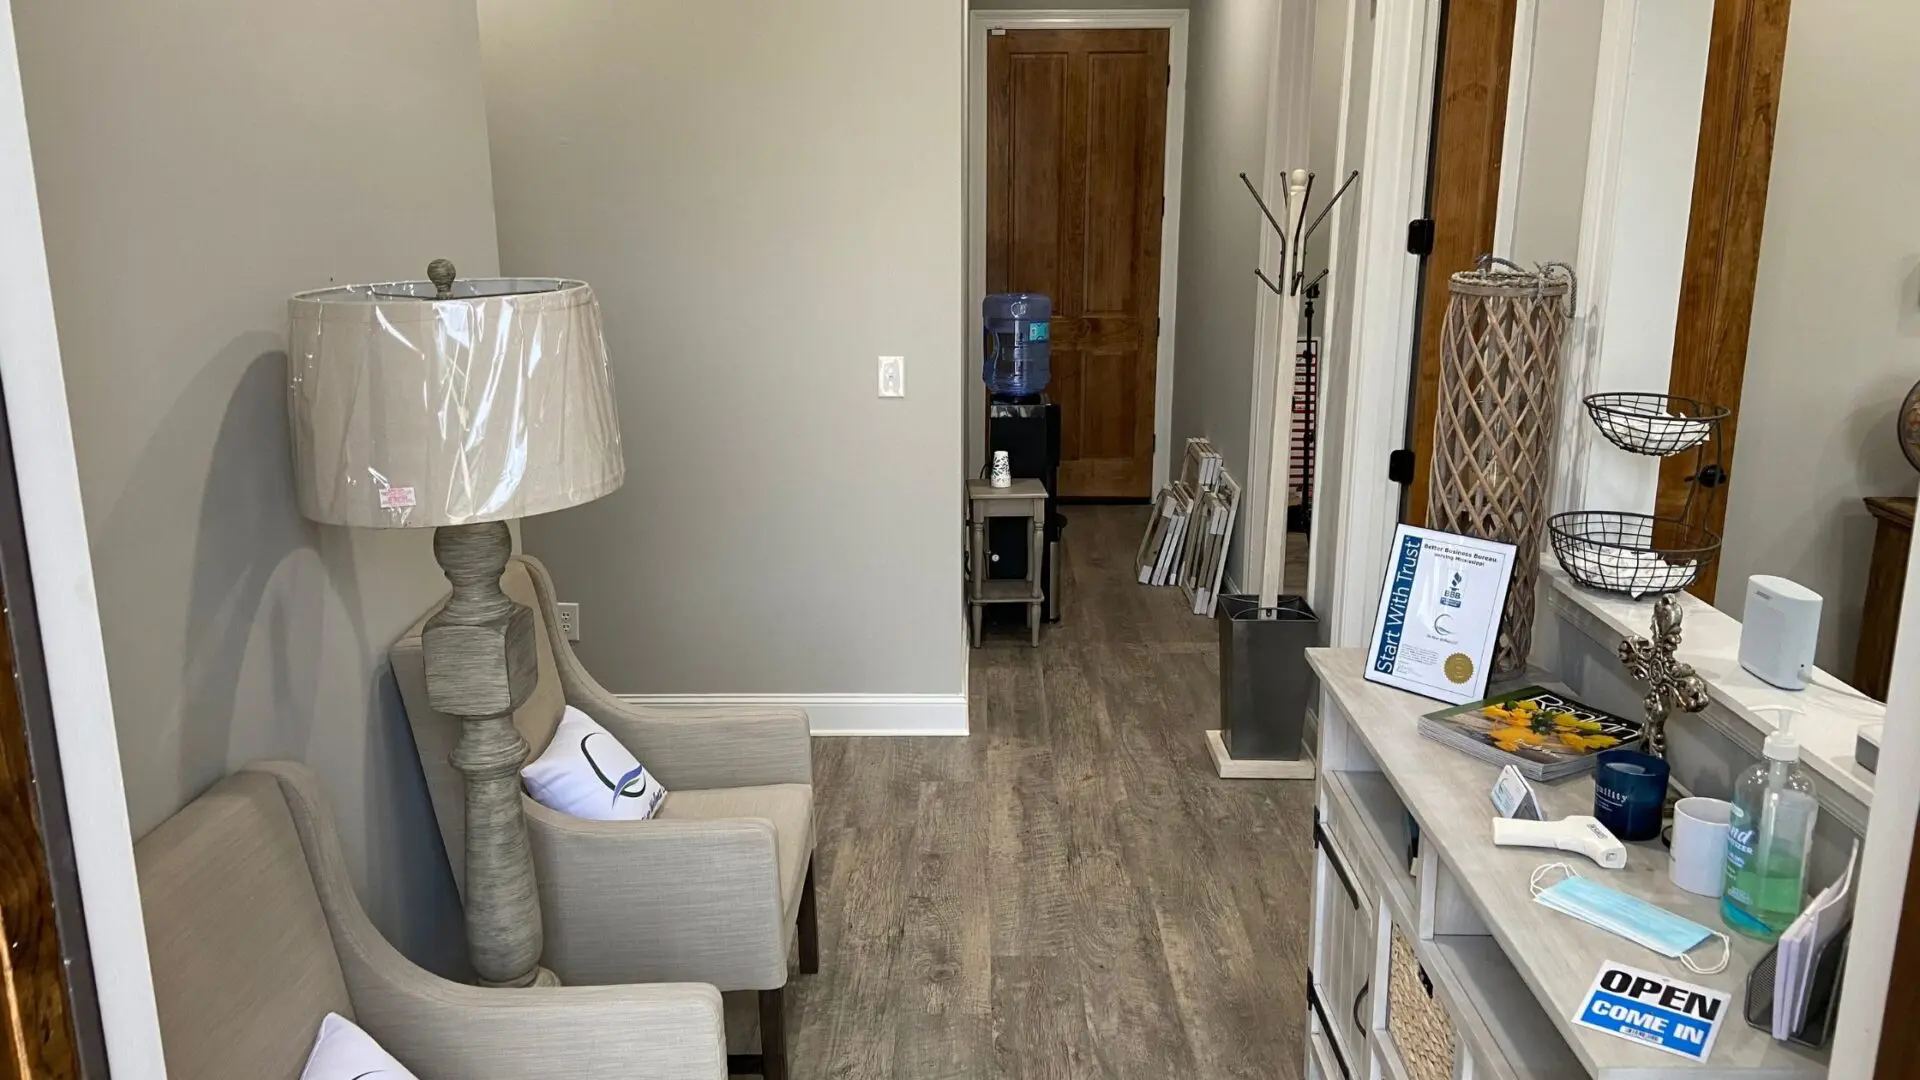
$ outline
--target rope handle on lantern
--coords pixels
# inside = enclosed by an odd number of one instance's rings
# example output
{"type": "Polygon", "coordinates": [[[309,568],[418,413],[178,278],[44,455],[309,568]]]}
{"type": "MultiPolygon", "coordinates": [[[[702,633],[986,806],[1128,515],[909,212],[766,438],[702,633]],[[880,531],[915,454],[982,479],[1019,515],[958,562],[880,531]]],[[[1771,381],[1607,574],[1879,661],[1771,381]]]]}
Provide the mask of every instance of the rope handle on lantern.
{"type": "Polygon", "coordinates": [[[1536,284],[1536,298],[1544,296],[1545,290],[1557,277],[1564,277],[1568,285],[1566,309],[1564,313],[1569,319],[1577,315],[1577,276],[1572,267],[1564,262],[1555,261],[1535,264],[1535,268],[1530,270],[1513,261],[1487,253],[1479,256],[1476,262],[1476,272],[1491,275],[1501,273],[1532,279],[1536,284]],[[1499,271],[1493,270],[1497,266],[1505,269],[1499,271]]]}

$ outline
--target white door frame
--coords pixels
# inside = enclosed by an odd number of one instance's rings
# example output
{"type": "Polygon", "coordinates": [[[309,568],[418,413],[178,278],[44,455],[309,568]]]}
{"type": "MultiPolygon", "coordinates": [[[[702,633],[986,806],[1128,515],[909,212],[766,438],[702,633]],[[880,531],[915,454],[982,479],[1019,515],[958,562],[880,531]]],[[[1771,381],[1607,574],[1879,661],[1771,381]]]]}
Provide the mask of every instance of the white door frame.
{"type": "Polygon", "coordinates": [[[1428,158],[1441,0],[1378,0],[1364,148],[1356,190],[1360,199],[1352,338],[1341,356],[1328,356],[1322,363],[1349,366],[1348,397],[1323,407],[1343,410],[1342,468],[1328,480],[1326,508],[1339,514],[1340,526],[1333,552],[1332,600],[1324,612],[1329,644],[1338,647],[1363,647],[1370,633],[1391,538],[1400,518],[1402,486],[1387,479],[1389,454],[1401,445],[1406,424],[1419,290],[1419,260],[1406,251],[1407,223],[1424,216],[1428,158]]]}
{"type": "Polygon", "coordinates": [[[1510,65],[1510,79],[1504,122],[1497,205],[1492,253],[1511,258],[1522,179],[1525,141],[1539,13],[1539,0],[1516,0],[1516,18],[1510,65]]]}
{"type": "MultiPolygon", "coordinates": [[[[1882,1032],[1887,992],[1902,906],[1910,900],[1905,891],[1917,815],[1920,811],[1920,787],[1910,783],[1877,784],[1856,878],[1853,941],[1871,946],[1853,950],[1847,963],[1830,1065],[1832,1077],[1866,1077],[1873,1073],[1882,1032]]],[[[1893,662],[1878,773],[1881,777],[1909,777],[1920,767],[1920,545],[1910,553],[1893,662]]]]}
{"type": "MultiPolygon", "coordinates": [[[[1256,281],[1245,284],[1257,295],[1249,415],[1249,449],[1243,511],[1247,516],[1246,548],[1239,587],[1250,593],[1259,592],[1267,549],[1285,552],[1286,506],[1270,517],[1268,499],[1274,441],[1282,423],[1292,425],[1291,391],[1279,392],[1275,385],[1284,365],[1290,376],[1299,343],[1281,341],[1283,299],[1256,281]],[[1282,542],[1270,545],[1267,539],[1278,532],[1282,542]]],[[[1276,9],[1268,93],[1266,150],[1260,182],[1261,195],[1283,222],[1290,220],[1281,208],[1292,170],[1308,164],[1315,0],[1281,0],[1276,9]]],[[[1260,229],[1259,263],[1262,268],[1281,265],[1281,236],[1249,205],[1248,226],[1260,229]]],[[[1329,198],[1339,183],[1331,178],[1318,178],[1315,186],[1320,199],[1329,198]]],[[[1285,273],[1276,272],[1278,281],[1285,285],[1285,273]]]]}
{"type": "Polygon", "coordinates": [[[964,317],[967,402],[965,413],[968,474],[977,476],[985,461],[983,402],[978,380],[980,311],[986,294],[986,191],[987,124],[986,45],[991,29],[1169,29],[1171,78],[1168,90],[1163,185],[1166,207],[1163,217],[1153,431],[1155,436],[1152,477],[1154,491],[1168,483],[1171,457],[1175,325],[1187,67],[1189,13],[1185,10],[1045,10],[1013,11],[987,10],[970,12],[968,39],[968,141],[967,145],[968,307],[964,317]]]}
{"type": "Polygon", "coordinates": [[[0,365],[38,617],[77,873],[108,1060],[113,1077],[164,1079],[165,1071],[91,561],[42,234],[10,0],[0,0],[0,365]]]}

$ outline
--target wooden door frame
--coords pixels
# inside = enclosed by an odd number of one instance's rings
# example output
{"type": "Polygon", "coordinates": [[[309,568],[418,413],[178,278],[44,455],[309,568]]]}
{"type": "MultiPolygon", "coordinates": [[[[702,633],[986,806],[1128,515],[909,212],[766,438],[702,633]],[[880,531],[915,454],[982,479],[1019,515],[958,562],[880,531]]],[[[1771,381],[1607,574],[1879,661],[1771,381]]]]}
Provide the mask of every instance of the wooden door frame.
{"type": "Polygon", "coordinates": [[[967,206],[967,294],[963,320],[962,374],[966,460],[969,475],[977,474],[985,462],[984,401],[979,382],[979,319],[986,291],[987,213],[987,38],[993,29],[1168,29],[1171,81],[1168,88],[1163,193],[1167,203],[1162,225],[1158,342],[1156,349],[1152,491],[1166,485],[1170,470],[1175,326],[1186,89],[1189,12],[1181,9],[1041,10],[982,10],[968,13],[966,190],[967,206]]]}
{"type": "MultiPolygon", "coordinates": [[[[1719,0],[1715,5],[1703,111],[1668,392],[1730,408],[1732,412],[1719,435],[1718,455],[1727,471],[1733,468],[1750,327],[1754,303],[1788,33],[1789,0],[1719,0]]],[[[1661,461],[1654,513],[1675,518],[1691,509],[1693,520],[1722,536],[1730,490],[1723,482],[1703,512],[1690,481],[1697,462],[1685,453],[1661,461]]],[[[1688,591],[1712,603],[1720,564],[1716,559],[1703,569],[1688,591]]]]}
{"type": "Polygon", "coordinates": [[[165,1079],[165,1069],[92,568],[40,221],[10,0],[0,0],[0,374],[13,447],[19,496],[54,727],[71,826],[71,837],[109,1067],[116,1080],[165,1079]]]}
{"type": "Polygon", "coordinates": [[[1414,454],[1413,476],[1406,490],[1403,518],[1414,525],[1428,524],[1441,380],[1443,323],[1450,301],[1450,275],[1473,267],[1476,258],[1489,252],[1503,254],[1497,246],[1501,198],[1507,194],[1505,161],[1491,156],[1509,150],[1507,106],[1512,95],[1513,42],[1518,36],[1518,0],[1476,0],[1470,13],[1462,0],[1450,0],[1442,20],[1433,122],[1435,144],[1430,149],[1425,219],[1431,222],[1429,252],[1424,258],[1408,443],[1414,454]],[[1494,39],[1482,48],[1483,39],[1466,31],[1491,28],[1494,39]],[[1473,90],[1485,85],[1484,98],[1473,90]]]}

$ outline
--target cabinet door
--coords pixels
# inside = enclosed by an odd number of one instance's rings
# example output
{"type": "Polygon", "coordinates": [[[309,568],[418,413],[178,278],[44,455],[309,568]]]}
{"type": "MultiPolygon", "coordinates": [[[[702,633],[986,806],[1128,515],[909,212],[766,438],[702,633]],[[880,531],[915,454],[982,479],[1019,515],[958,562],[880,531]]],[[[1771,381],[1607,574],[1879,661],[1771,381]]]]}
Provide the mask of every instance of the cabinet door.
{"type": "Polygon", "coordinates": [[[1319,1015],[1314,1018],[1328,1038],[1339,1061],[1355,1080],[1366,1076],[1369,1054],[1363,1017],[1374,967],[1376,919],[1370,882],[1364,881],[1323,830],[1319,833],[1316,860],[1315,902],[1320,915],[1313,956],[1313,980],[1319,1015]]]}

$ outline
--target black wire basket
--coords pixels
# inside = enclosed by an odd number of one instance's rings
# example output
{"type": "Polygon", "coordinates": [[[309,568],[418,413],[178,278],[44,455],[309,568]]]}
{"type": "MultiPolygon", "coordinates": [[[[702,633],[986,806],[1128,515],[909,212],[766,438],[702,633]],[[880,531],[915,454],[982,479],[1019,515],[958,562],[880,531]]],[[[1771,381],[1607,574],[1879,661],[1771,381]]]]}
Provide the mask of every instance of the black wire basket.
{"type": "Polygon", "coordinates": [[[1664,457],[1702,446],[1714,435],[1731,413],[1726,407],[1707,404],[1691,398],[1653,393],[1616,392],[1590,395],[1583,400],[1589,416],[1609,441],[1622,450],[1646,456],[1664,457]]]}
{"type": "Polygon", "coordinates": [[[1722,538],[1705,528],[1683,519],[1614,511],[1576,511],[1554,515],[1548,522],[1550,542],[1560,566],[1579,584],[1598,590],[1625,594],[1636,599],[1676,592],[1688,587],[1716,557],[1722,538]]]}

